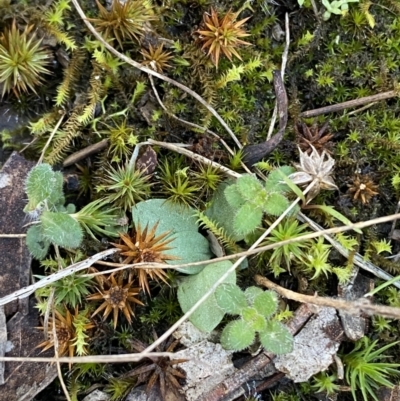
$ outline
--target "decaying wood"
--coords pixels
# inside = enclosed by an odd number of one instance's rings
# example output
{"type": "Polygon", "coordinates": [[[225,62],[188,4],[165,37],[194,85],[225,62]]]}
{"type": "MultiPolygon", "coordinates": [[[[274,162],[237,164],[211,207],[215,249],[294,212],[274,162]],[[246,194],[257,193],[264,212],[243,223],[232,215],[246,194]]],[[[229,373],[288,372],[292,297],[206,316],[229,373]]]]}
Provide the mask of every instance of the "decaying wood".
{"type": "MultiPolygon", "coordinates": [[[[28,401],[45,388],[55,379],[57,373],[55,364],[40,364],[33,362],[11,362],[5,362],[4,383],[0,388],[0,401],[28,401]]],[[[29,308],[29,315],[23,315],[18,311],[7,324],[8,339],[6,356],[31,357],[39,356],[41,350],[35,347],[43,341],[43,333],[35,327],[39,324],[38,310],[34,307],[35,300],[32,298],[29,308]]],[[[50,355],[54,351],[50,350],[41,355],[50,355]]]]}
{"type": "Polygon", "coordinates": [[[334,361],[334,357],[336,354],[343,338],[343,330],[336,312],[334,308],[321,307],[316,315],[311,318],[299,334],[295,336],[294,340],[293,351],[283,355],[279,355],[275,358],[274,362],[276,369],[286,374],[286,376],[295,382],[307,382],[313,375],[326,370],[334,361]]]}
{"type": "MultiPolygon", "coordinates": [[[[26,216],[23,210],[26,204],[26,197],[24,185],[26,177],[29,171],[35,164],[26,160],[15,151],[4,165],[0,173],[0,230],[1,234],[18,234],[25,233],[26,216]]],[[[31,257],[25,245],[25,238],[8,238],[0,237],[0,298],[28,285],[30,276],[30,269],[31,257]]],[[[12,302],[5,306],[5,316],[11,316],[18,311],[27,314],[27,300],[22,300],[18,306],[18,302],[12,302]]]]}
{"type": "Polygon", "coordinates": [[[396,384],[392,389],[386,388],[380,388],[377,393],[378,399],[381,401],[400,401],[400,386],[396,384]]]}
{"type": "MultiPolygon", "coordinates": [[[[7,339],[7,335],[6,320],[3,306],[0,306],[0,357],[5,357],[7,339]]],[[[4,362],[0,362],[0,386],[5,383],[4,382],[4,362]]]]}
{"type": "MultiPolygon", "coordinates": [[[[25,182],[29,170],[33,167],[34,163],[26,160],[17,153],[13,153],[4,165],[0,173],[0,221],[1,233],[9,236],[0,237],[0,298],[29,285],[31,257],[25,244],[25,238],[19,234],[26,232],[25,224],[27,223],[23,209],[26,203],[25,182]]],[[[34,299],[30,305],[28,298],[18,300],[14,298],[4,306],[0,306],[0,357],[20,357],[37,356],[41,350],[35,348],[43,340],[42,333],[36,329],[39,323],[38,313],[33,304],[34,299]]],[[[0,401],[28,401],[44,388],[54,379],[56,372],[48,363],[39,365],[34,363],[0,362],[0,401]]]]}

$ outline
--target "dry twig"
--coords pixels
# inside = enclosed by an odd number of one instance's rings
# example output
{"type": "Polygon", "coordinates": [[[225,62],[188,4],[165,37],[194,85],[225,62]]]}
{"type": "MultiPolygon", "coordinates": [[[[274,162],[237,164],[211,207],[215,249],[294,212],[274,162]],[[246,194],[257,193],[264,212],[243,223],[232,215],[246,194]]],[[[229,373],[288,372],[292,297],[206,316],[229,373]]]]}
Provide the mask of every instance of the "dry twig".
{"type": "Polygon", "coordinates": [[[365,105],[370,103],[388,99],[398,96],[398,91],[393,90],[385,92],[378,94],[369,96],[344,102],[307,111],[300,113],[299,116],[305,118],[313,117],[321,115],[340,111],[344,110],[348,108],[352,108],[365,105]]]}
{"type": "Polygon", "coordinates": [[[348,301],[340,299],[335,299],[327,297],[322,297],[315,295],[313,296],[297,293],[282,287],[276,284],[264,277],[256,274],[255,279],[256,283],[270,289],[275,291],[284,298],[290,299],[298,302],[311,304],[321,306],[334,308],[338,310],[345,311],[349,314],[357,316],[364,314],[371,316],[378,315],[394,319],[400,319],[400,308],[382,305],[372,304],[368,298],[361,298],[354,301],[348,301]]]}

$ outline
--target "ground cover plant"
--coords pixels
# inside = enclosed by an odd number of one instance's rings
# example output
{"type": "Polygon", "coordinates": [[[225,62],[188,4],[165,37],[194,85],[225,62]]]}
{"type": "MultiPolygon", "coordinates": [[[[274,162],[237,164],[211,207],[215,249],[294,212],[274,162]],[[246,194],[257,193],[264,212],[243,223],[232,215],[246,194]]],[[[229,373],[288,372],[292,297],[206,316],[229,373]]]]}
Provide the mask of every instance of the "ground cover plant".
{"type": "MultiPolygon", "coordinates": [[[[41,350],[57,349],[58,357],[142,352],[155,341],[160,352],[174,352],[183,346],[162,335],[183,316],[204,333],[217,332],[217,343],[250,359],[256,349],[283,355],[296,349],[289,322],[300,304],[277,295],[277,290],[255,286],[255,273],[303,295],[337,296],[358,274],[373,279],[377,285],[400,273],[398,232],[391,222],[356,228],[349,232],[313,236],[319,225],[326,229],[395,214],[400,192],[398,98],[400,8],[397,0],[295,1],[154,1],[53,0],[46,9],[38,0],[0,0],[0,76],[1,104],[21,118],[22,124],[0,129],[2,150],[16,150],[37,163],[26,177],[26,244],[34,260],[36,305],[41,317],[37,324],[44,333],[41,350]],[[111,257],[64,275],[69,266],[83,266],[94,254],[113,249],[111,257]],[[378,278],[362,269],[375,265],[378,278]],[[72,177],[78,185],[69,187],[68,177],[72,177]]],[[[399,346],[394,340],[398,326],[397,316],[376,314],[360,340],[344,339],[338,353],[344,364],[344,374],[332,365],[303,384],[273,381],[271,391],[261,386],[246,399],[295,400],[336,396],[338,401],[378,399],[379,386],[390,387],[398,384],[399,346]]],[[[36,399],[50,399],[61,387],[64,399],[81,400],[92,386],[100,388],[113,400],[122,400],[142,382],[150,400],[154,392],[166,401],[169,390],[181,398],[186,376],[182,369],[185,360],[172,363],[166,355],[122,364],[63,364],[59,381],[36,399]]],[[[399,308],[399,294],[395,283],[376,293],[374,302],[399,308]]]]}

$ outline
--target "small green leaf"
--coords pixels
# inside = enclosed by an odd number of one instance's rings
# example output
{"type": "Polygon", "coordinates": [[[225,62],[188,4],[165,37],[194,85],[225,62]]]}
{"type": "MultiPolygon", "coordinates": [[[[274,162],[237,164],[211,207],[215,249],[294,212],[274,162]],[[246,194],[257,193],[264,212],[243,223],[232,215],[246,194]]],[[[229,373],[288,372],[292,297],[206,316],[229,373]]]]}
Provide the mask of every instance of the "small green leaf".
{"type": "Polygon", "coordinates": [[[226,199],[231,206],[235,208],[240,208],[245,202],[245,200],[240,193],[238,189],[237,185],[233,184],[228,186],[227,186],[224,191],[224,192],[226,199]]]}
{"type": "Polygon", "coordinates": [[[239,351],[245,349],[253,343],[255,336],[255,331],[250,328],[247,323],[242,320],[235,320],[237,321],[230,322],[224,329],[221,335],[220,341],[223,348],[231,350],[239,351]]]}
{"type": "Polygon", "coordinates": [[[248,174],[245,174],[238,178],[236,184],[239,192],[244,199],[249,200],[253,200],[264,189],[261,183],[258,179],[253,176],[248,174]]]}
{"type": "Polygon", "coordinates": [[[29,211],[36,208],[40,204],[46,201],[48,208],[51,209],[57,205],[64,203],[63,190],[63,177],[61,173],[53,171],[50,165],[43,163],[33,168],[29,173],[25,184],[28,197],[28,204],[24,211],[29,211]]]}
{"type": "Polygon", "coordinates": [[[278,298],[276,293],[272,291],[264,291],[263,293],[256,296],[254,300],[254,307],[257,311],[257,312],[266,317],[269,317],[276,312],[278,305],[278,298]]]}
{"type": "Polygon", "coordinates": [[[232,314],[241,314],[242,310],[247,307],[247,303],[246,298],[243,291],[236,285],[230,284],[222,284],[216,289],[215,296],[218,306],[227,313],[232,314]]]}
{"type": "Polygon", "coordinates": [[[264,293],[264,292],[261,288],[253,286],[246,288],[245,292],[244,292],[248,303],[252,305],[254,303],[254,299],[255,299],[257,295],[264,293]]]}
{"type": "Polygon", "coordinates": [[[282,166],[276,169],[275,169],[270,172],[264,185],[266,190],[269,192],[288,192],[289,188],[287,181],[283,179],[286,178],[296,170],[292,167],[288,166],[282,166]]]}
{"type": "Polygon", "coordinates": [[[34,225],[29,228],[27,232],[26,239],[26,244],[30,253],[31,253],[34,258],[40,260],[45,258],[48,252],[50,246],[50,242],[46,239],[45,239],[43,235],[42,228],[40,225],[34,225]]]}
{"type": "Polygon", "coordinates": [[[265,330],[266,326],[266,322],[265,317],[258,313],[258,311],[253,307],[246,307],[242,312],[242,317],[245,322],[255,331],[257,332],[265,330]]]}
{"type": "Polygon", "coordinates": [[[76,248],[81,244],[83,237],[82,230],[78,222],[69,215],[62,213],[44,211],[40,219],[42,223],[43,235],[47,240],[62,247],[71,248],[76,248]]]}
{"type": "Polygon", "coordinates": [[[234,228],[238,234],[246,235],[250,233],[256,229],[261,223],[263,213],[261,209],[257,209],[251,203],[246,203],[239,209],[234,218],[234,228]]]}
{"type": "Polygon", "coordinates": [[[289,206],[289,202],[285,196],[280,193],[276,192],[270,194],[264,204],[264,211],[268,214],[275,216],[278,216],[282,214],[289,206]]]}
{"type": "Polygon", "coordinates": [[[259,333],[259,337],[262,344],[265,349],[275,354],[283,354],[291,352],[293,348],[293,337],[287,328],[281,323],[277,321],[274,320],[267,322],[265,331],[259,333]]]}
{"type": "MultiPolygon", "coordinates": [[[[178,289],[178,300],[183,312],[186,313],[216,282],[233,264],[229,261],[224,261],[208,264],[199,274],[188,276],[183,280],[178,289]]],[[[225,313],[218,305],[214,294],[210,295],[196,311],[190,316],[189,320],[199,329],[205,332],[211,332],[221,321],[225,313]]],[[[232,272],[225,280],[224,283],[236,284],[236,273],[232,272]]]]}

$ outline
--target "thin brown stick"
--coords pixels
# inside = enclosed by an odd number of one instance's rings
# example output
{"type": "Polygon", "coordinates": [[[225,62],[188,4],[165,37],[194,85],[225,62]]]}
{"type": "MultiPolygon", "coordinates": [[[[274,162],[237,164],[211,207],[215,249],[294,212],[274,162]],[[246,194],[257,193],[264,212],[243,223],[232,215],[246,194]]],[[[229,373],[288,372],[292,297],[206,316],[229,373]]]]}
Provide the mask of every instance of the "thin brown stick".
{"type": "Polygon", "coordinates": [[[321,297],[316,295],[312,296],[298,293],[284,288],[274,283],[268,279],[260,275],[256,275],[255,278],[256,283],[276,292],[283,297],[289,299],[302,303],[312,304],[315,305],[334,308],[338,310],[345,311],[350,314],[357,316],[364,314],[371,316],[378,315],[390,318],[400,319],[400,308],[374,304],[367,298],[360,298],[354,301],[347,301],[340,299],[335,299],[327,297],[321,297]]]}
{"type": "Polygon", "coordinates": [[[87,157],[99,152],[107,147],[109,142],[108,139],[103,139],[103,140],[97,143],[88,146],[70,155],[65,159],[63,163],[63,167],[67,167],[72,165],[86,158],[87,157]]]}
{"type": "Polygon", "coordinates": [[[341,111],[348,108],[352,108],[368,104],[368,103],[380,101],[392,98],[398,96],[398,92],[394,90],[389,91],[378,94],[369,96],[340,103],[311,110],[300,113],[300,117],[308,118],[330,113],[341,111]]]}
{"type": "Polygon", "coordinates": [[[208,104],[201,96],[186,86],[153,70],[144,66],[121,53],[104,40],[102,36],[96,30],[93,25],[89,22],[85,14],[79,4],[78,0],[72,0],[73,3],[78,13],[90,31],[103,45],[107,49],[113,54],[123,61],[145,73],[149,74],[178,87],[193,97],[209,110],[225,129],[239,148],[242,148],[242,145],[233,132],[222,118],[213,107],[208,104]]]}
{"type": "Polygon", "coordinates": [[[0,234],[0,238],[22,238],[26,237],[26,234],[0,234]]]}

